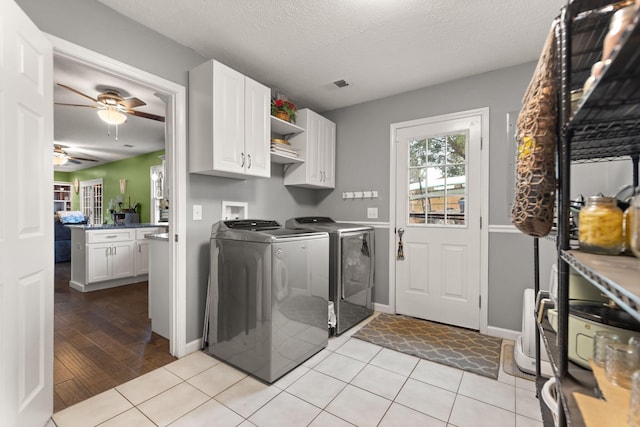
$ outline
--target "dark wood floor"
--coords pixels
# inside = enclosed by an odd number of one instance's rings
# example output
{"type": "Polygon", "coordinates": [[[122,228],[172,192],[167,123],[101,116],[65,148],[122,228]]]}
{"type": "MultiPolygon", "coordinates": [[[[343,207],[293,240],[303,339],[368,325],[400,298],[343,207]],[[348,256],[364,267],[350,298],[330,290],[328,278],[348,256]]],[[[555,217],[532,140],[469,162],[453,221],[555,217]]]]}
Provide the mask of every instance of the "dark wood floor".
{"type": "Polygon", "coordinates": [[[160,367],[175,360],[169,353],[169,341],[151,331],[151,323],[148,317],[148,282],[144,282],[105,290],[83,293],[69,288],[70,263],[57,263],[55,267],[54,346],[54,412],[58,411],[160,367]]]}

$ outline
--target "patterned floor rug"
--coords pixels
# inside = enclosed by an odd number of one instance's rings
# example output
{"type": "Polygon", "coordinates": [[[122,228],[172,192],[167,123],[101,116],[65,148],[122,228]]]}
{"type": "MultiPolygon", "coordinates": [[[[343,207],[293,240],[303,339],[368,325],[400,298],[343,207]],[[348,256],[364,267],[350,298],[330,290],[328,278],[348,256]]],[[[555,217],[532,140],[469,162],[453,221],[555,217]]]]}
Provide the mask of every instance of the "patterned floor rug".
{"type": "Polygon", "coordinates": [[[405,316],[381,313],[352,336],[388,348],[435,362],[454,367],[488,377],[497,379],[500,365],[501,339],[484,335],[474,331],[405,316]]]}
{"type": "Polygon", "coordinates": [[[510,344],[505,344],[503,347],[503,364],[502,362],[503,371],[508,374],[516,377],[526,379],[531,381],[535,381],[535,375],[530,374],[519,369],[516,363],[513,355],[514,349],[514,345],[510,344]]]}

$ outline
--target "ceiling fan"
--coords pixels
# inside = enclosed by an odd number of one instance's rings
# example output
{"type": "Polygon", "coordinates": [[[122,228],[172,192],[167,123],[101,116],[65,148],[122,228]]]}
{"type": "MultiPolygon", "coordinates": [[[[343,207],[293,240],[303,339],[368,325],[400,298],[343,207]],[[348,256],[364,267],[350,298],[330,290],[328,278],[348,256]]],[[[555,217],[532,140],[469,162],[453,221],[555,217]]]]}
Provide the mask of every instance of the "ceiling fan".
{"type": "Polygon", "coordinates": [[[65,151],[64,152],[63,148],[69,148],[58,144],[54,144],[53,157],[53,164],[56,166],[61,166],[67,163],[67,162],[76,164],[80,164],[82,161],[86,161],[97,162],[98,160],[86,158],[71,156],[65,151]]]}
{"type": "Polygon", "coordinates": [[[95,98],[81,92],[69,86],[57,82],[57,85],[68,90],[93,102],[95,105],[59,103],[55,103],[57,105],[92,108],[98,109],[97,114],[102,120],[111,125],[118,125],[123,123],[127,120],[127,115],[131,115],[148,119],[164,122],[165,118],[161,116],[140,111],[134,110],[134,108],[146,105],[144,101],[134,97],[124,99],[116,89],[106,89],[95,98]]]}

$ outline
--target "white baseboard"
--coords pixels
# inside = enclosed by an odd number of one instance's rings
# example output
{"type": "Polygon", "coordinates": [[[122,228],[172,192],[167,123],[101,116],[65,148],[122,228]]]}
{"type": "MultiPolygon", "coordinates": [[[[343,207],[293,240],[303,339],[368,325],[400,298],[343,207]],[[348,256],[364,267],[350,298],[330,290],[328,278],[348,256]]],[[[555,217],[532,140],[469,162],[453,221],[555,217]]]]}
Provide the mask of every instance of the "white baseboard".
{"type": "Polygon", "coordinates": [[[383,304],[375,303],[374,302],[373,307],[375,311],[384,313],[389,314],[395,314],[394,310],[391,309],[389,305],[383,304]]]}
{"type": "Polygon", "coordinates": [[[186,343],[185,352],[184,356],[185,356],[194,352],[201,350],[202,343],[202,339],[198,339],[193,341],[186,343]]]}
{"type": "Polygon", "coordinates": [[[498,327],[488,326],[487,331],[487,335],[510,340],[514,341],[522,334],[520,331],[510,330],[498,327]]]}

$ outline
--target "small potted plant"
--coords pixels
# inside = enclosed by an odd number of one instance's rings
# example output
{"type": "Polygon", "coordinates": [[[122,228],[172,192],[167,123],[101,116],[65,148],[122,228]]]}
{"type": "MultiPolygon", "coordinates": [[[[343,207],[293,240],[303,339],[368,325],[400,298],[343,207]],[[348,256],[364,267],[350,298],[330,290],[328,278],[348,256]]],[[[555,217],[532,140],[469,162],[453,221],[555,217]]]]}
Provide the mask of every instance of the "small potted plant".
{"type": "Polygon", "coordinates": [[[271,103],[271,115],[291,123],[295,123],[296,108],[294,104],[287,100],[280,97],[274,98],[271,103]]]}

